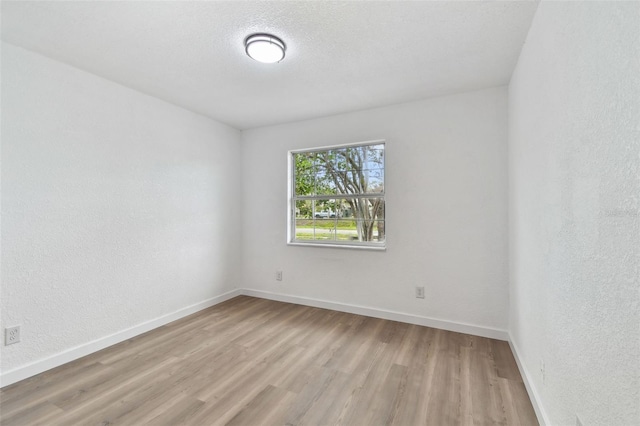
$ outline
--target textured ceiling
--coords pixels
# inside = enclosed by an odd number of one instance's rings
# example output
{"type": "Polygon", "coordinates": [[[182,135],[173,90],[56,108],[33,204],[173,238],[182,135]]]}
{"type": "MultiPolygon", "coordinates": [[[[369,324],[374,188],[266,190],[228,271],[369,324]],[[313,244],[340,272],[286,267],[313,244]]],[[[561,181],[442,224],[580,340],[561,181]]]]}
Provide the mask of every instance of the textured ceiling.
{"type": "Polygon", "coordinates": [[[500,2],[399,2],[328,2],[324,1],[268,2],[243,1],[219,2],[170,1],[166,2],[50,2],[2,1],[2,39],[242,129],[340,113],[508,83],[537,6],[536,1],[500,2]],[[287,56],[282,63],[270,65],[255,62],[244,54],[243,39],[253,32],[271,32],[287,42],[287,56]]]}

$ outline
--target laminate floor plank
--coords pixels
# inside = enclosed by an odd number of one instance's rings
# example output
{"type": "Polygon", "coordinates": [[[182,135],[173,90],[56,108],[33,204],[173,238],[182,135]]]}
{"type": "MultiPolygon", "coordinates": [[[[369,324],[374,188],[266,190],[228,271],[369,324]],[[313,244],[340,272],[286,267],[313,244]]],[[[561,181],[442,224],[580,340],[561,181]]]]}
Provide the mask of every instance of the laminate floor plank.
{"type": "Polygon", "coordinates": [[[0,391],[1,413],[3,417],[12,415],[15,411],[25,411],[38,404],[58,398],[68,393],[75,394],[78,389],[82,389],[95,378],[96,374],[106,374],[106,379],[114,377],[114,371],[109,371],[109,368],[96,362],[87,366],[79,366],[73,375],[73,369],[64,370],[60,370],[60,381],[57,382],[51,378],[53,376],[43,376],[43,381],[40,386],[35,382],[30,381],[23,386],[23,382],[17,383],[11,387],[13,392],[0,391]]]}
{"type": "Polygon", "coordinates": [[[474,424],[473,417],[473,385],[471,367],[473,353],[474,349],[468,346],[461,348],[460,361],[460,420],[460,424],[466,426],[471,426],[474,424]]]}
{"type": "Polygon", "coordinates": [[[19,413],[14,413],[14,415],[8,415],[7,417],[3,417],[1,424],[4,426],[40,425],[47,424],[53,419],[63,414],[63,410],[48,402],[44,402],[34,406],[30,406],[28,411],[19,413]]]}
{"type": "Polygon", "coordinates": [[[422,383],[423,369],[407,367],[406,384],[404,384],[404,390],[401,397],[397,403],[397,409],[390,424],[401,426],[408,425],[421,425],[425,424],[426,414],[426,399],[424,396],[424,383],[422,383]]]}
{"type": "Polygon", "coordinates": [[[250,426],[282,424],[291,403],[295,399],[295,394],[268,384],[263,390],[250,401],[227,422],[225,424],[231,426],[250,426]]]}
{"type": "Polygon", "coordinates": [[[536,424],[536,416],[532,406],[528,400],[528,395],[524,384],[520,381],[500,378],[498,381],[502,398],[504,402],[506,421],[507,424],[536,424]]]}
{"type": "Polygon", "coordinates": [[[502,398],[500,394],[496,368],[490,353],[490,341],[479,340],[478,343],[471,352],[471,360],[470,375],[472,394],[472,403],[474,424],[481,425],[506,424],[506,420],[504,410],[502,398]]]}
{"type": "Polygon", "coordinates": [[[404,397],[408,375],[408,367],[394,364],[388,369],[388,373],[376,390],[370,402],[370,408],[366,417],[365,424],[372,424],[380,421],[384,424],[392,424],[397,414],[400,402],[404,397]]]}
{"type": "Polygon", "coordinates": [[[168,359],[136,374],[127,376],[115,376],[98,389],[94,389],[90,392],[80,393],[72,405],[65,409],[59,424],[91,424],[90,418],[103,414],[124,404],[133,399],[139,403],[143,401],[149,388],[149,383],[155,383],[160,378],[172,373],[165,371],[174,363],[174,359],[168,359]]]}
{"type": "Polygon", "coordinates": [[[272,353],[268,360],[264,360],[256,364],[252,364],[241,374],[234,376],[232,381],[216,387],[216,392],[199,395],[198,399],[205,401],[208,405],[193,419],[198,424],[208,424],[214,421],[218,424],[225,424],[246,404],[258,395],[258,393],[277,379],[283,369],[293,364],[294,368],[296,363],[303,362],[303,347],[295,350],[282,350],[272,353]]]}
{"type": "Polygon", "coordinates": [[[491,343],[491,351],[497,370],[497,376],[499,377],[522,382],[522,380],[515,359],[507,342],[494,340],[491,343]]]}
{"type": "Polygon", "coordinates": [[[0,390],[0,424],[26,426],[45,424],[50,426],[89,425],[208,425],[438,425],[538,425],[535,414],[509,346],[506,342],[425,327],[340,312],[249,297],[240,296],[0,390]]]}
{"type": "MultiPolygon", "coordinates": [[[[312,370],[313,375],[308,376],[308,381],[297,391],[293,391],[298,395],[295,400],[285,419],[285,424],[290,425],[297,425],[302,424],[302,420],[310,411],[321,403],[322,399],[327,397],[330,393],[328,390],[336,387],[335,382],[339,380],[340,375],[346,378],[347,375],[336,370],[332,370],[320,367],[316,367],[312,370]]],[[[322,412],[326,411],[321,408],[322,412]]]]}
{"type": "Polygon", "coordinates": [[[352,378],[347,374],[337,370],[324,369],[324,374],[327,374],[321,382],[315,384],[320,388],[316,390],[310,388],[305,390],[299,394],[300,402],[293,406],[290,414],[291,418],[287,421],[286,425],[328,425],[337,424],[337,420],[343,409],[346,403],[350,401],[354,390],[352,384],[352,378]],[[311,398],[306,394],[311,394],[311,398]]]}
{"type": "Polygon", "coordinates": [[[132,420],[131,425],[139,425],[141,424],[157,426],[172,426],[186,424],[190,424],[193,417],[204,407],[205,403],[189,396],[183,395],[180,397],[176,398],[170,403],[148,413],[145,419],[138,421],[132,420]]]}
{"type": "Polygon", "coordinates": [[[428,394],[427,423],[434,425],[448,425],[459,424],[462,418],[460,408],[461,393],[460,378],[459,374],[460,370],[460,359],[449,354],[448,351],[442,350],[437,358],[434,374],[431,377],[431,383],[430,390],[428,394]]]}

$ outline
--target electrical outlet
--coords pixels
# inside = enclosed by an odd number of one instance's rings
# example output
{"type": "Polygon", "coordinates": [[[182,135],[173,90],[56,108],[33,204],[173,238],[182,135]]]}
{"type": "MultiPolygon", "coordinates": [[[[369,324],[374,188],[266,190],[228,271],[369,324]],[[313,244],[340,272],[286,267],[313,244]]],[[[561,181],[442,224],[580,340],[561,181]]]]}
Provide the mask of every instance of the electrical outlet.
{"type": "Polygon", "coordinates": [[[20,342],[20,326],[15,326],[13,327],[9,327],[5,328],[5,346],[13,344],[20,342]]]}
{"type": "Polygon", "coordinates": [[[415,297],[418,298],[425,298],[425,287],[423,286],[416,286],[415,291],[415,297]]]}
{"type": "Polygon", "coordinates": [[[282,281],[283,279],[283,272],[281,271],[276,271],[276,280],[278,281],[282,281]]]}

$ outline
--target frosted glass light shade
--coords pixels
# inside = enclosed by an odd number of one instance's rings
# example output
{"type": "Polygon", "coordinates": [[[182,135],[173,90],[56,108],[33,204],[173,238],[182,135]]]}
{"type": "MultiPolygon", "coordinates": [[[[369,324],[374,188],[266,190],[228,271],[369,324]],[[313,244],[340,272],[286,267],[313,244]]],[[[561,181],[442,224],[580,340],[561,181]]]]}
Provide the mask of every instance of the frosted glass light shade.
{"type": "Polygon", "coordinates": [[[280,61],[284,58],[286,47],[283,41],[273,35],[265,34],[255,34],[248,37],[245,41],[245,50],[248,56],[257,61],[264,63],[275,63],[280,61]]]}

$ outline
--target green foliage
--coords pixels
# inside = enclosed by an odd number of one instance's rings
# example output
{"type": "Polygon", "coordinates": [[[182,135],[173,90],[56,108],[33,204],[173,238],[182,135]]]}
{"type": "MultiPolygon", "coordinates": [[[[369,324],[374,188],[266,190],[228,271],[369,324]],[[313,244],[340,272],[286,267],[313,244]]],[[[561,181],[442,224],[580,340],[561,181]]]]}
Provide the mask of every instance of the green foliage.
{"type": "Polygon", "coordinates": [[[314,190],[315,180],[313,161],[313,157],[308,154],[294,154],[295,164],[295,191],[296,195],[312,195],[314,190]]]}
{"type": "Polygon", "coordinates": [[[358,241],[374,241],[374,231],[378,232],[377,239],[384,240],[384,199],[377,195],[384,192],[384,145],[370,145],[294,154],[295,168],[295,196],[319,196],[326,195],[327,199],[299,200],[296,204],[296,216],[311,219],[320,212],[329,213],[334,217],[342,218],[351,217],[357,219],[358,241]],[[340,195],[350,195],[350,197],[340,197],[340,195]]]}

